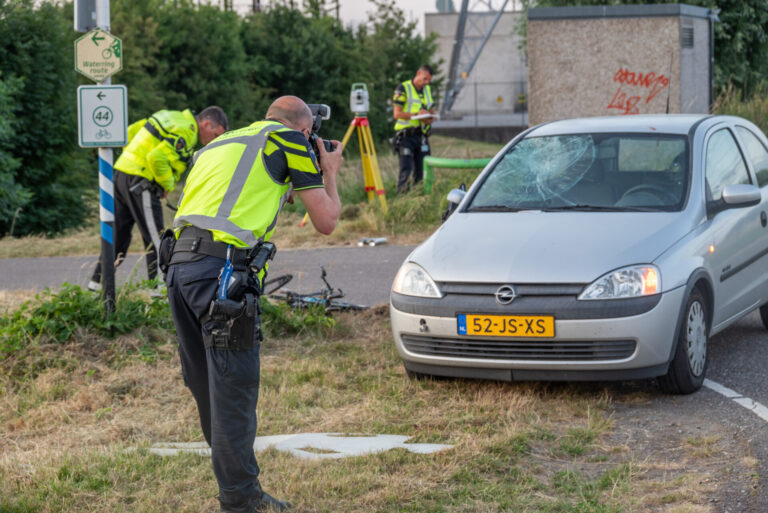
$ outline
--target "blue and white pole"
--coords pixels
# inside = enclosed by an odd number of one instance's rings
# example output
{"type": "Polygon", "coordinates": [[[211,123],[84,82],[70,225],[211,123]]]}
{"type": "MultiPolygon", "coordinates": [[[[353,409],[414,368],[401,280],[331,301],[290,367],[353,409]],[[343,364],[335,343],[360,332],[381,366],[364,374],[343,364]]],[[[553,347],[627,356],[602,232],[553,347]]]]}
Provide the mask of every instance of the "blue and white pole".
{"type": "MultiPolygon", "coordinates": [[[[108,147],[99,147],[98,153],[100,200],[101,263],[102,267],[102,291],[106,316],[108,317],[115,311],[115,264],[114,227],[115,213],[113,167],[113,150],[108,147]]],[[[97,26],[103,30],[110,32],[110,13],[109,0],[96,0],[96,18],[97,26]]],[[[111,78],[106,78],[101,84],[106,85],[111,85],[111,78]]]]}
{"type": "Polygon", "coordinates": [[[101,262],[102,266],[102,289],[106,315],[111,315],[115,308],[115,264],[114,227],[115,213],[113,169],[113,152],[111,148],[98,148],[100,203],[101,262]]]}

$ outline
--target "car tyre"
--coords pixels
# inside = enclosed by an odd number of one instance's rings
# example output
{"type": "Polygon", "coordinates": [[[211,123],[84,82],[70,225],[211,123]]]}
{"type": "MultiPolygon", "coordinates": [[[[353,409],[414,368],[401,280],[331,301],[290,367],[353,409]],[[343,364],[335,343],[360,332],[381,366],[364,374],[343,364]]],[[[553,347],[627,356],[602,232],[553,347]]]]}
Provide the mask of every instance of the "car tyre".
{"type": "Polygon", "coordinates": [[[708,304],[704,296],[698,288],[694,288],[688,298],[684,312],[684,316],[677,339],[675,353],[666,375],[659,378],[660,387],[669,393],[680,394],[690,394],[701,388],[705,377],[708,359],[707,345],[709,330],[708,304]]]}
{"type": "Polygon", "coordinates": [[[759,310],[760,312],[760,316],[765,328],[768,329],[768,304],[761,306],[759,310]]]}

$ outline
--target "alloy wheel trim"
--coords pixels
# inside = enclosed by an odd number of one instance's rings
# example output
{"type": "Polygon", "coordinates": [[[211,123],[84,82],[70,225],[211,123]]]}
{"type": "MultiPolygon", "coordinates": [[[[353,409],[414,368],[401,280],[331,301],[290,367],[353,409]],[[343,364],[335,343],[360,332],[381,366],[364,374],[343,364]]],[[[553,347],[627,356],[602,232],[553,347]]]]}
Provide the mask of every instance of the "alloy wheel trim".
{"type": "Polygon", "coordinates": [[[700,301],[694,301],[690,306],[687,312],[686,319],[686,341],[689,367],[693,375],[698,377],[703,374],[706,362],[707,350],[707,329],[703,306],[700,301]]]}

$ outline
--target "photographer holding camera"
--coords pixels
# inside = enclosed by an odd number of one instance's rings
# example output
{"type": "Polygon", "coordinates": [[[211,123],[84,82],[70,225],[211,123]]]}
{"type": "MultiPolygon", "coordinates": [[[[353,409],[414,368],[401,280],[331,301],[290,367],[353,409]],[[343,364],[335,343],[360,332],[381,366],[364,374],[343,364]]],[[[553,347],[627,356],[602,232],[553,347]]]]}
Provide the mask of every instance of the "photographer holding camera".
{"type": "Polygon", "coordinates": [[[253,445],[256,432],[256,410],[260,377],[259,355],[261,336],[258,300],[268,260],[274,255],[275,247],[268,241],[274,232],[278,215],[283,205],[296,194],[304,204],[316,231],[328,235],[335,229],[341,209],[335,178],[343,161],[341,144],[335,140],[333,146],[318,138],[319,165],[310,144],[316,117],[302,100],[293,96],[282,96],[268,108],[265,120],[221,136],[197,153],[186,183],[175,220],[176,241],[171,236],[167,277],[168,297],[178,337],[183,376],[195,399],[205,439],[211,447],[213,470],[219,485],[221,512],[257,512],[288,509],[290,504],[273,498],[261,489],[253,445]]]}

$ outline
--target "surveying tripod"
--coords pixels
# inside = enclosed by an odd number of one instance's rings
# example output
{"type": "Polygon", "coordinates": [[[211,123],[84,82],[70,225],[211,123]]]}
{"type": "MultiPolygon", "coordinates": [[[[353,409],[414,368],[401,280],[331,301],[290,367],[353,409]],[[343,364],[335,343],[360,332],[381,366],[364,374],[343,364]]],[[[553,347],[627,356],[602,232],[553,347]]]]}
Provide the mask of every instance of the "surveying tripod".
{"type": "Polygon", "coordinates": [[[368,118],[364,115],[356,115],[350,125],[342,141],[342,146],[344,149],[354,129],[356,129],[360,148],[363,167],[365,189],[369,202],[373,203],[377,195],[383,212],[387,213],[387,205],[385,192],[381,176],[368,118]]]}

